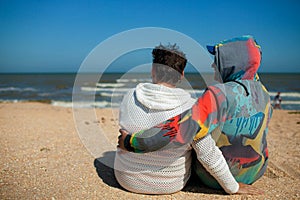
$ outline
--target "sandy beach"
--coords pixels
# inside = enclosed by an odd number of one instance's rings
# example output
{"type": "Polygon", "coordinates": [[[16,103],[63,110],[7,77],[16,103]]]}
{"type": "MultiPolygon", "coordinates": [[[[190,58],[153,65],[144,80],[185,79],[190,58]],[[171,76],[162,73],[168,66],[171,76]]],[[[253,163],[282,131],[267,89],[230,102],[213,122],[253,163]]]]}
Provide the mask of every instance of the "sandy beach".
{"type": "MultiPolygon", "coordinates": [[[[0,103],[0,147],[1,157],[0,168],[1,172],[0,179],[0,199],[124,199],[128,200],[135,199],[241,199],[300,199],[300,132],[300,111],[274,110],[273,117],[270,124],[268,138],[269,153],[270,157],[268,169],[264,176],[258,181],[254,185],[264,191],[264,195],[227,195],[221,191],[213,190],[197,184],[193,181],[189,182],[183,191],[169,195],[148,195],[134,194],[121,188],[116,181],[112,169],[102,164],[84,145],[76,129],[72,108],[58,107],[42,103],[0,103]]],[[[117,144],[118,124],[115,112],[110,109],[96,109],[97,120],[84,121],[86,126],[99,126],[108,134],[107,139],[113,144],[117,144]]],[[[113,150],[107,154],[114,154],[113,150]]]]}

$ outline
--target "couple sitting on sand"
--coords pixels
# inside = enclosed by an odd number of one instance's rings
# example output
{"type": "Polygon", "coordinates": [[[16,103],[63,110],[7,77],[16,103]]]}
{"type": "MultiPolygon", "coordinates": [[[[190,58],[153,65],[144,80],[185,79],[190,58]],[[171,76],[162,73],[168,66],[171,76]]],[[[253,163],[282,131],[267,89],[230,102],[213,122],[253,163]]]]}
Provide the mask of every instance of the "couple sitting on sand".
{"type": "Polygon", "coordinates": [[[152,79],[153,83],[139,83],[136,88],[128,92],[122,102],[120,109],[120,129],[119,143],[115,161],[115,176],[120,185],[126,189],[135,193],[154,194],[170,194],[181,190],[186,185],[193,169],[199,181],[212,188],[223,188],[226,193],[232,194],[236,193],[257,194],[261,192],[251,185],[263,175],[267,167],[268,159],[268,152],[266,138],[268,126],[272,111],[269,94],[258,79],[257,71],[260,65],[261,57],[260,48],[252,36],[244,36],[224,41],[214,46],[208,46],[208,50],[215,58],[212,66],[215,70],[215,79],[221,83],[209,86],[198,100],[191,98],[190,94],[180,88],[176,88],[176,84],[182,79],[187,61],[184,54],[175,46],[158,46],[153,51],[152,79]]]}

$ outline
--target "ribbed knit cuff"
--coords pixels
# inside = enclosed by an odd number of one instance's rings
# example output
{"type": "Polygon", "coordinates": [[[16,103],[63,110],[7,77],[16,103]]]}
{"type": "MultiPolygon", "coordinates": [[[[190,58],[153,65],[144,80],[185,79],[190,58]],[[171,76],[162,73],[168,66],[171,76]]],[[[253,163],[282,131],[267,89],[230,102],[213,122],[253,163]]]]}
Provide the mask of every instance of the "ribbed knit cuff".
{"type": "Polygon", "coordinates": [[[232,180],[232,185],[231,183],[230,187],[223,187],[226,193],[230,194],[234,194],[238,192],[239,188],[239,184],[234,180],[232,180]]]}
{"type": "Polygon", "coordinates": [[[130,143],[131,135],[128,134],[125,138],[124,141],[124,146],[128,151],[133,152],[134,152],[134,148],[132,147],[130,143]]]}

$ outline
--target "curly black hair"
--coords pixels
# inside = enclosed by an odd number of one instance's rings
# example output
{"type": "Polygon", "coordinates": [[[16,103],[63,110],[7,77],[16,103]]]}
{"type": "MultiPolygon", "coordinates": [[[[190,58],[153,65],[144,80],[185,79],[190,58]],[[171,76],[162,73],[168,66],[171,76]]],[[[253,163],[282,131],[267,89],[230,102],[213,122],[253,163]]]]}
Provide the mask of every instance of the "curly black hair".
{"type": "Polygon", "coordinates": [[[157,82],[163,82],[168,83],[174,85],[176,85],[180,80],[187,62],[187,60],[184,53],[180,51],[178,46],[175,45],[177,44],[172,45],[170,44],[166,46],[164,46],[160,44],[160,45],[155,47],[152,52],[153,60],[153,68],[155,69],[156,73],[156,77],[155,77],[157,82]]]}

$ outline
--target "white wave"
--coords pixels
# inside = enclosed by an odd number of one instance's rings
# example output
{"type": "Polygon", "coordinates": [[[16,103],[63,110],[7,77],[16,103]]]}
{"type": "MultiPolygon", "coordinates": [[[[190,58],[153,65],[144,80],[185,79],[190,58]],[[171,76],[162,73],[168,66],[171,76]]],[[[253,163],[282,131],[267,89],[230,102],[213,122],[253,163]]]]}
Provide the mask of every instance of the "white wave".
{"type": "MultiPolygon", "coordinates": [[[[300,101],[282,101],[281,104],[288,105],[300,105],[300,101]]],[[[273,103],[273,102],[272,101],[272,103],[273,103]]]]}
{"type": "Polygon", "coordinates": [[[131,83],[144,82],[151,82],[153,81],[149,78],[143,78],[141,79],[117,79],[116,82],[121,83],[126,83],[133,82],[131,83]]]}
{"type": "Polygon", "coordinates": [[[139,81],[137,80],[139,79],[117,79],[116,82],[121,83],[135,82],[139,81]]]}
{"type": "Polygon", "coordinates": [[[119,107],[120,105],[119,104],[105,101],[100,101],[102,102],[94,102],[93,106],[97,108],[103,108],[106,107],[104,108],[111,107],[119,107]]]}
{"type": "Polygon", "coordinates": [[[25,88],[21,89],[21,91],[33,91],[31,92],[37,91],[37,89],[30,87],[25,88]]]}
{"type": "Polygon", "coordinates": [[[96,86],[99,87],[103,88],[108,87],[114,87],[112,88],[118,87],[122,87],[126,85],[123,83],[97,83],[96,86]]]}
{"type": "Polygon", "coordinates": [[[73,107],[73,103],[71,102],[56,101],[52,101],[52,103],[50,103],[54,106],[65,107],[73,107]]]}
{"type": "Polygon", "coordinates": [[[21,89],[19,88],[11,87],[8,87],[4,88],[0,88],[0,92],[11,91],[18,91],[21,89]]]}
{"type": "MultiPolygon", "coordinates": [[[[296,92],[281,92],[280,95],[282,97],[299,97],[300,99],[300,93],[296,92]]],[[[269,93],[271,97],[275,97],[277,94],[277,92],[269,92],[269,93]]]]}
{"type": "Polygon", "coordinates": [[[21,100],[13,99],[12,100],[0,99],[0,102],[5,103],[14,103],[21,102],[21,100]]]}
{"type": "Polygon", "coordinates": [[[104,108],[115,107],[119,107],[119,104],[113,103],[107,101],[103,101],[87,102],[72,102],[56,101],[52,101],[52,105],[54,106],[65,107],[72,108],[70,107],[77,108],[104,108]]]}
{"type": "Polygon", "coordinates": [[[94,92],[126,92],[131,89],[133,88],[105,88],[89,87],[81,87],[82,92],[83,91],[94,92]]]}
{"type": "Polygon", "coordinates": [[[103,96],[110,97],[115,96],[113,97],[120,96],[124,96],[125,93],[115,93],[101,92],[100,95],[103,96]]]}
{"type": "Polygon", "coordinates": [[[37,89],[30,87],[25,88],[11,87],[7,87],[3,88],[0,88],[0,92],[12,91],[16,91],[20,92],[25,91],[33,91],[31,92],[37,91],[37,89]]]}
{"type": "MultiPolygon", "coordinates": [[[[107,94],[109,93],[113,93],[115,97],[116,96],[120,96],[123,95],[133,88],[107,88],[89,87],[81,87],[82,92],[83,91],[90,92],[100,92],[101,95],[104,96],[111,96],[111,94],[109,95],[107,94]]],[[[186,89],[185,91],[189,92],[191,94],[197,94],[197,96],[201,95],[205,90],[193,89],[186,89]]]]}

